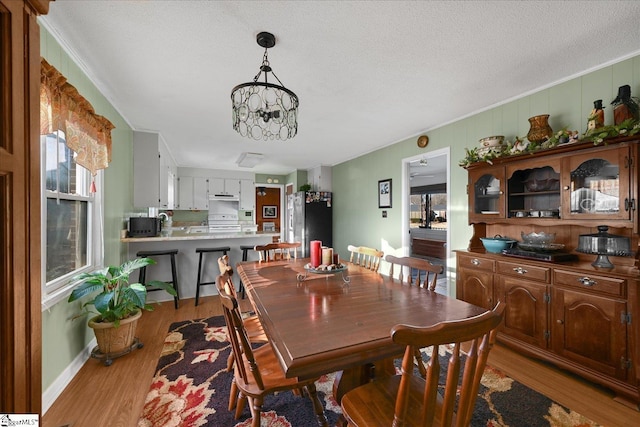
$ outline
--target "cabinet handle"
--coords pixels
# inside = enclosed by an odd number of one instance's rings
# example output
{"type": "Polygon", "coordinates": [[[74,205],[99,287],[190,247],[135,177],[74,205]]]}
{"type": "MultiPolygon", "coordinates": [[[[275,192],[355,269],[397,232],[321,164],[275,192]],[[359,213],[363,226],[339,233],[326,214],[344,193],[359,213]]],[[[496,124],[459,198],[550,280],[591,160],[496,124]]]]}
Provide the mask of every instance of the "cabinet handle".
{"type": "Polygon", "coordinates": [[[557,319],[557,323],[559,324],[563,324],[564,323],[562,319],[557,319]]]}
{"type": "Polygon", "coordinates": [[[570,190],[570,187],[568,186],[564,186],[563,189],[566,190],[570,190]]]}
{"type": "Polygon", "coordinates": [[[480,265],[481,262],[477,259],[473,259],[469,262],[472,264],[476,266],[480,265]]]}
{"type": "Polygon", "coordinates": [[[587,286],[593,286],[597,284],[597,281],[595,280],[589,279],[591,278],[584,276],[586,277],[578,278],[577,281],[580,282],[582,285],[587,286]]]}
{"type": "Polygon", "coordinates": [[[527,273],[528,271],[520,266],[518,267],[513,268],[513,272],[514,270],[517,274],[521,274],[523,275],[527,273]]]}

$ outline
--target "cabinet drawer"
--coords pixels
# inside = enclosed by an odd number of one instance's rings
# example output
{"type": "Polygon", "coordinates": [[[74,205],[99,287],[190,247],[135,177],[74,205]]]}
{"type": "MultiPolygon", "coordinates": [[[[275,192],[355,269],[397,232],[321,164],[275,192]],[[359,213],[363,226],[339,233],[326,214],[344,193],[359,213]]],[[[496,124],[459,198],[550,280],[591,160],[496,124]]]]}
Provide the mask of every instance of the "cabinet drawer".
{"type": "Polygon", "coordinates": [[[549,284],[551,275],[550,272],[550,268],[528,265],[526,263],[498,261],[497,266],[497,273],[533,280],[538,280],[549,284]]]}
{"type": "Polygon", "coordinates": [[[554,285],[560,285],[583,290],[597,292],[622,297],[626,297],[626,279],[609,278],[588,273],[579,273],[560,270],[554,270],[554,285]]]}
{"type": "Polygon", "coordinates": [[[480,256],[464,255],[459,254],[458,259],[459,267],[466,268],[472,268],[477,270],[481,270],[493,272],[494,268],[495,261],[488,258],[484,258],[480,256]]]}

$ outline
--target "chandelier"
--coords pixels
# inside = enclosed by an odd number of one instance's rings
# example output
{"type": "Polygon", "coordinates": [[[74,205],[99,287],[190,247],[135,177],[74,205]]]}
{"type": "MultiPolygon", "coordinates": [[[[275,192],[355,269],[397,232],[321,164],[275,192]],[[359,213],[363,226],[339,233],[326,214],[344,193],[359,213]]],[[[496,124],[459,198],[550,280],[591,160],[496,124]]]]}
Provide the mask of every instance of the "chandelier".
{"type": "Polygon", "coordinates": [[[296,94],[283,86],[281,82],[273,72],[268,60],[267,49],[275,46],[275,36],[267,32],[260,32],[257,36],[257,44],[265,48],[262,64],[259,73],[254,77],[253,82],[243,83],[233,88],[231,95],[233,128],[242,136],[260,140],[274,139],[285,140],[292,138],[297,134],[297,121],[299,101],[296,94]],[[271,73],[279,84],[268,83],[268,73],[271,73]],[[264,72],[264,81],[257,81],[264,72]]]}

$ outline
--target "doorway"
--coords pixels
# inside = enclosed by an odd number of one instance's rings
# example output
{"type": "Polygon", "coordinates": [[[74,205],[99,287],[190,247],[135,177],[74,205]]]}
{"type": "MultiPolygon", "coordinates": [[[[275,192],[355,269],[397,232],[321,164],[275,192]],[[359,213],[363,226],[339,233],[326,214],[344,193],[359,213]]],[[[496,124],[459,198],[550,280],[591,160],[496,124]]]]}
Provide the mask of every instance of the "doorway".
{"type": "Polygon", "coordinates": [[[284,197],[282,197],[283,185],[275,184],[256,184],[256,193],[255,202],[256,212],[255,216],[258,231],[263,231],[280,232],[282,240],[284,234],[285,212],[284,197]]]}
{"type": "Polygon", "coordinates": [[[444,291],[449,295],[451,288],[449,281],[450,273],[449,269],[451,253],[449,249],[450,229],[447,222],[450,217],[450,147],[402,159],[402,239],[403,255],[425,258],[435,263],[442,263],[445,267],[444,279],[446,283],[444,291]]]}

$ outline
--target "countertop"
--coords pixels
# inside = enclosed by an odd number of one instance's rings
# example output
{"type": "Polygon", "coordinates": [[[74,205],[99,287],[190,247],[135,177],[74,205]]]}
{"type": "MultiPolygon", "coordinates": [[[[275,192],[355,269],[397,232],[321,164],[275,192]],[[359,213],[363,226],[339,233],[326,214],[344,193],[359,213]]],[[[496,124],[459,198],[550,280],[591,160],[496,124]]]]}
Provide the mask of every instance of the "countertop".
{"type": "Polygon", "coordinates": [[[265,232],[261,231],[255,232],[216,233],[200,232],[196,233],[187,231],[188,227],[181,227],[166,231],[162,231],[161,235],[156,237],[130,237],[122,238],[121,242],[127,243],[138,242],[182,241],[187,240],[210,240],[233,239],[247,239],[259,237],[280,237],[280,232],[265,232]]]}

